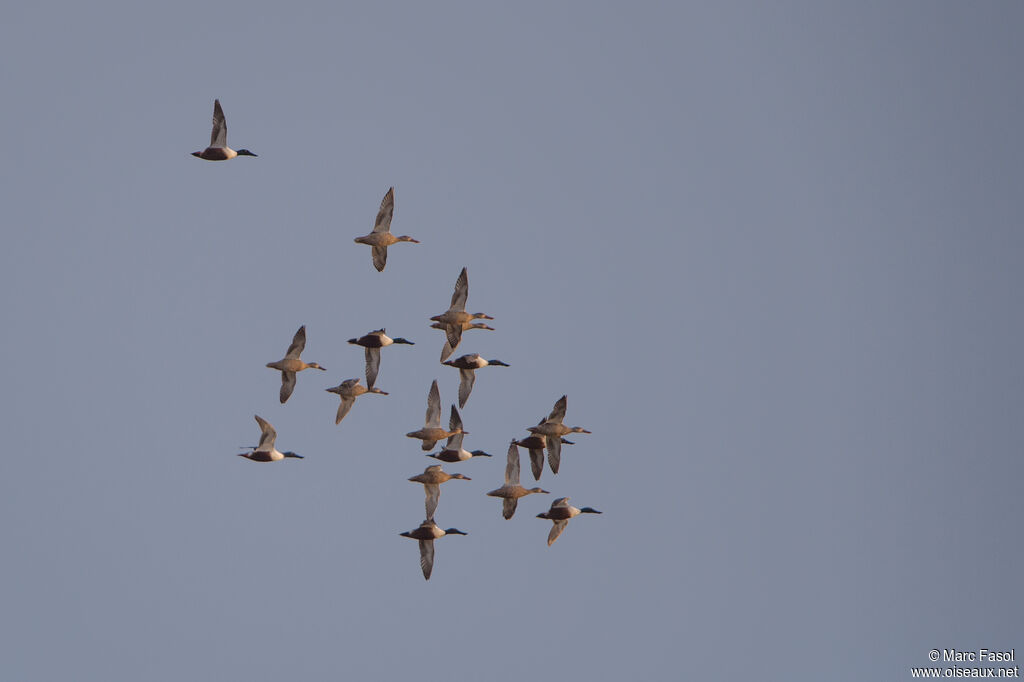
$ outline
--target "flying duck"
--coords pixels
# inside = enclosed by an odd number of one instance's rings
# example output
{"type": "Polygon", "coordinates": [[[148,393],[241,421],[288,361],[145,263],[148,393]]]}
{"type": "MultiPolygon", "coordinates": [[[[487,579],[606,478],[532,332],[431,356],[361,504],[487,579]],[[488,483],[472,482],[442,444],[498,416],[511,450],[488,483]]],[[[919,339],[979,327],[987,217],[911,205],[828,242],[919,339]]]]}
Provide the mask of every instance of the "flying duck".
{"type": "Polygon", "coordinates": [[[527,489],[520,485],[520,458],[516,444],[511,442],[508,452],[504,486],[488,492],[485,495],[503,498],[503,516],[506,520],[511,519],[516,510],[518,498],[535,493],[545,493],[549,492],[538,487],[527,489]]]}
{"type": "Polygon", "coordinates": [[[215,99],[210,146],[201,151],[193,152],[192,155],[205,160],[216,161],[228,160],[240,156],[258,156],[246,149],[234,150],[228,147],[226,142],[227,130],[225,117],[218,99],[215,99]]]}
{"type": "Polygon", "coordinates": [[[372,388],[378,375],[380,360],[380,349],[393,344],[415,345],[414,343],[403,338],[391,338],[386,335],[384,328],[372,331],[363,336],[356,339],[349,339],[348,343],[364,347],[366,380],[368,387],[372,388]]]}
{"type": "Polygon", "coordinates": [[[306,335],[304,324],[296,332],[284,358],[278,361],[267,363],[266,367],[281,371],[282,383],[280,394],[280,403],[285,403],[293,392],[296,380],[296,373],[305,369],[313,368],[321,370],[326,370],[316,363],[305,363],[300,358],[306,343],[306,335]]]}
{"type": "MultiPolygon", "coordinates": [[[[423,441],[421,447],[425,452],[433,448],[437,441],[461,433],[469,433],[462,430],[461,426],[455,427],[450,430],[443,429],[440,425],[440,396],[436,378],[432,383],[428,396],[426,416],[424,428],[405,434],[411,438],[416,438],[423,441]]],[[[457,413],[453,404],[452,409],[452,418],[456,419],[457,413]]]]}
{"type": "Polygon", "coordinates": [[[419,241],[409,236],[396,236],[391,233],[390,229],[394,208],[394,190],[392,186],[388,191],[383,199],[375,221],[373,231],[367,235],[355,238],[355,242],[372,246],[372,258],[374,266],[379,273],[384,270],[387,258],[387,247],[399,242],[406,242],[419,243],[419,241]]]}
{"type": "Polygon", "coordinates": [[[465,308],[468,296],[468,279],[467,270],[464,266],[457,279],[449,308],[445,313],[431,317],[432,321],[442,324],[446,334],[446,343],[442,351],[441,362],[447,359],[458,345],[465,325],[476,319],[495,319],[484,313],[466,313],[465,308]]]}
{"type": "Polygon", "coordinates": [[[581,427],[567,427],[562,422],[565,415],[567,403],[567,398],[564,394],[556,403],[548,418],[537,426],[527,428],[533,435],[545,436],[548,453],[548,461],[553,473],[558,473],[560,463],[561,437],[570,433],[592,433],[581,427]]]}
{"type": "Polygon", "coordinates": [[[475,382],[475,370],[489,366],[499,366],[508,367],[509,365],[500,360],[487,360],[478,354],[466,354],[454,360],[444,361],[443,364],[458,368],[460,372],[459,399],[459,407],[464,408],[475,382]]]}
{"type": "Polygon", "coordinates": [[[256,414],[255,418],[261,430],[261,435],[259,443],[251,452],[238,454],[240,456],[258,462],[266,462],[279,461],[285,458],[303,458],[303,456],[290,452],[281,452],[276,449],[275,444],[277,433],[273,426],[261,417],[256,414]]]}
{"type": "Polygon", "coordinates": [[[341,401],[336,416],[336,424],[339,424],[341,420],[345,417],[354,404],[357,397],[366,393],[375,393],[384,395],[388,395],[388,393],[377,388],[368,388],[361,385],[359,378],[352,378],[344,381],[336,387],[329,388],[324,390],[340,395],[341,401]]]}
{"type": "Polygon", "coordinates": [[[603,513],[590,507],[578,508],[568,505],[569,497],[562,497],[555,500],[548,511],[537,514],[537,518],[549,519],[553,522],[553,526],[548,536],[547,543],[549,547],[559,536],[565,528],[570,519],[582,513],[602,514],[603,513]]]}
{"type": "Polygon", "coordinates": [[[444,449],[437,453],[425,455],[444,462],[459,462],[480,456],[491,457],[491,455],[481,450],[468,451],[464,449],[462,445],[465,433],[461,431],[463,424],[458,412],[453,405],[449,425],[449,431],[457,432],[449,436],[444,449]]]}
{"type": "Polygon", "coordinates": [[[426,496],[425,501],[426,518],[432,521],[439,500],[440,492],[440,484],[453,479],[472,480],[460,473],[450,474],[442,470],[442,465],[427,466],[423,473],[409,478],[409,481],[423,484],[426,496]]]}
{"type": "Polygon", "coordinates": [[[429,581],[432,571],[434,556],[434,540],[449,535],[469,535],[455,528],[441,529],[430,518],[423,521],[419,527],[414,530],[400,533],[401,536],[417,539],[419,543],[420,553],[420,564],[425,579],[429,581]]]}

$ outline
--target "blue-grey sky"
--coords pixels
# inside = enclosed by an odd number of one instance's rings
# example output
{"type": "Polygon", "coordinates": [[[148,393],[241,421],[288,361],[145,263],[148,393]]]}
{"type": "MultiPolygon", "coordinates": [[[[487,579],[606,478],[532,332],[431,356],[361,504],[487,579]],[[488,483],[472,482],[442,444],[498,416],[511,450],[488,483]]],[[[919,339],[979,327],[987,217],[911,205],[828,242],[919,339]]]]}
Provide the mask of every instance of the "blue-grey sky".
{"type": "Polygon", "coordinates": [[[0,663],[8,680],[523,679],[906,679],[932,648],[1024,648],[1020,602],[1024,375],[1022,370],[1021,7],[1012,3],[583,3],[167,4],[64,3],[9,6],[0,25],[3,218],[0,281],[2,384],[0,663]],[[445,416],[457,393],[458,371],[437,364],[443,336],[427,320],[445,309],[461,267],[469,267],[469,310],[491,313],[496,332],[468,332],[459,351],[507,361],[512,368],[482,369],[465,410],[466,445],[498,456],[446,467],[474,479],[444,486],[436,519],[470,534],[438,540],[433,579],[421,579],[416,543],[397,535],[423,520],[423,489],[405,480],[431,463],[405,433],[421,426],[429,382],[439,379],[445,416]],[[501,485],[507,443],[544,415],[568,393],[567,423],[592,429],[563,451],[562,472],[539,481],[552,495],[525,497],[511,522],[484,492],[501,485]],[[384,350],[378,385],[391,395],[362,397],[339,427],[329,386],[363,373],[362,350],[344,342],[379,326],[417,343],[384,350]],[[383,274],[353,237],[367,233],[388,186],[397,193],[393,230],[423,242],[393,247],[383,274]],[[309,330],[305,356],[329,370],[302,373],[290,402],[279,405],[276,361],[302,323],[309,330]],[[214,97],[227,113],[228,143],[260,155],[212,164],[188,155],[207,144],[214,97]],[[234,456],[259,438],[254,413],[276,425],[279,446],[307,458],[259,465],[234,456]],[[551,548],[539,512],[561,495],[606,513],[574,520],[551,548]]]}

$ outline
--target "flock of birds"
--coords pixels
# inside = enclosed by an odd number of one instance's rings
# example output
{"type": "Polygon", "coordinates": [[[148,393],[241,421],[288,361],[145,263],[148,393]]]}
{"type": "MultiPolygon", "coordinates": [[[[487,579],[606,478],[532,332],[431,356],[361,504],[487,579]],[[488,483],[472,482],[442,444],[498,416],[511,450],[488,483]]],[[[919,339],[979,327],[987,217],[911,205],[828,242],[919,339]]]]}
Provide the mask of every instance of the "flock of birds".
{"type": "MultiPolygon", "coordinates": [[[[540,487],[526,488],[520,484],[520,447],[528,450],[534,479],[539,480],[543,471],[545,449],[552,474],[559,473],[562,444],[574,444],[564,438],[571,433],[591,433],[582,427],[564,425],[568,397],[562,395],[546,418],[526,429],[531,435],[510,441],[503,485],[485,494],[503,499],[502,512],[504,519],[512,519],[520,498],[535,493],[549,493],[540,487]]],[[[445,339],[440,358],[442,364],[459,369],[460,379],[458,394],[459,408],[464,408],[472,392],[477,370],[490,366],[509,367],[501,360],[488,360],[476,353],[448,359],[460,344],[463,332],[472,329],[494,330],[479,320],[493,320],[487,313],[466,313],[468,294],[468,272],[464,267],[458,276],[448,310],[430,318],[432,328],[444,331],[445,339]]],[[[442,428],[440,392],[436,378],[429,388],[424,426],[405,435],[422,441],[421,448],[429,453],[438,441],[445,440],[445,445],[439,452],[426,455],[444,463],[464,462],[475,457],[492,457],[482,450],[467,451],[463,446],[465,432],[459,410],[452,404],[447,430],[442,428]]],[[[434,541],[447,535],[467,535],[457,528],[442,529],[433,521],[440,497],[440,485],[450,480],[472,480],[462,474],[444,472],[441,464],[435,464],[407,480],[424,485],[426,519],[417,528],[399,534],[419,541],[421,573],[429,581],[434,563],[434,541]]],[[[364,348],[366,385],[357,377],[325,390],[341,397],[334,423],[339,424],[350,411],[358,397],[366,393],[389,394],[375,386],[380,366],[380,349],[396,344],[414,345],[409,339],[389,337],[383,328],[347,342],[364,348]]],[[[394,191],[392,187],[384,196],[372,232],[353,241],[371,246],[372,263],[378,272],[385,270],[388,247],[400,242],[420,243],[410,236],[395,236],[390,231],[394,207],[394,191]]],[[[283,358],[265,365],[281,373],[280,403],[285,404],[296,388],[297,373],[307,369],[327,370],[315,362],[308,363],[300,359],[306,344],[306,328],[302,325],[295,334],[283,358]]],[[[219,100],[215,100],[210,146],[192,155],[211,161],[229,160],[238,156],[258,156],[247,149],[234,150],[227,146],[227,126],[219,100]]],[[[269,422],[256,414],[261,433],[258,445],[239,455],[255,462],[273,462],[302,456],[290,451],[280,452],[276,446],[277,432],[269,422]]],[[[568,496],[555,499],[548,510],[536,516],[554,522],[546,540],[549,546],[560,536],[571,518],[584,513],[601,514],[591,507],[578,508],[570,505],[568,496]]]]}

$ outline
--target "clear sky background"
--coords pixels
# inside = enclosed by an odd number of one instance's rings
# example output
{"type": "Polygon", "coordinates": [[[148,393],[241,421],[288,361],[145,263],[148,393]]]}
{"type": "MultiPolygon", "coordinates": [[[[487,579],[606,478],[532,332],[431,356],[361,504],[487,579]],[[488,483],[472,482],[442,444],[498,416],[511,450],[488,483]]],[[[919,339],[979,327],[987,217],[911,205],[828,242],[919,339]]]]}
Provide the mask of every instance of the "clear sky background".
{"type": "Polygon", "coordinates": [[[603,3],[71,3],[14,3],[0,21],[3,220],[0,278],[4,453],[0,467],[0,658],[4,680],[338,680],[907,679],[932,648],[1024,648],[1021,602],[1024,372],[1022,368],[1022,7],[1012,2],[603,3]],[[496,332],[468,332],[457,354],[477,352],[512,366],[482,370],[464,414],[466,445],[498,456],[446,467],[473,478],[444,485],[436,519],[470,534],[438,540],[433,579],[421,579],[416,543],[397,535],[423,520],[423,489],[404,480],[431,463],[405,433],[421,426],[429,382],[439,379],[445,416],[457,393],[458,371],[437,364],[443,337],[427,320],[446,308],[461,267],[469,267],[469,310],[491,313],[496,332]],[[539,481],[553,495],[525,497],[511,522],[484,492],[501,485],[507,443],[544,415],[568,393],[567,423],[593,430],[563,451],[562,473],[539,481]],[[363,373],[363,351],[344,342],[380,326],[417,344],[385,349],[378,384],[391,395],[362,397],[339,427],[329,386],[363,373]],[[352,239],[369,231],[382,195],[395,186],[394,231],[423,241],[392,248],[384,274],[352,239]],[[279,358],[302,323],[309,334],[305,357],[329,370],[302,373],[290,402],[278,404],[279,375],[263,365],[279,358]],[[260,155],[214,164],[188,156],[208,143],[213,98],[222,100],[232,145],[260,155]],[[574,520],[552,548],[544,544],[550,523],[533,517],[560,495],[606,512],[574,520]],[[279,446],[307,458],[260,465],[234,456],[259,438],[254,413],[276,425],[279,446]]]}

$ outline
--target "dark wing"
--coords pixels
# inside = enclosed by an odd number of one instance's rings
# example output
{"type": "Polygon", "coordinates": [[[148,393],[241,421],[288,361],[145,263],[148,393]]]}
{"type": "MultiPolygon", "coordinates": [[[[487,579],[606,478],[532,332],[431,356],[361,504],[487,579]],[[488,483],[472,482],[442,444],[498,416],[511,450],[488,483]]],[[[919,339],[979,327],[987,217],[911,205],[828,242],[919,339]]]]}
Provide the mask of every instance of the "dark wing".
{"type": "Polygon", "coordinates": [[[256,414],[255,418],[261,430],[261,435],[259,443],[256,449],[262,451],[273,450],[277,434],[273,426],[268,422],[256,414]]]}
{"type": "Polygon", "coordinates": [[[367,384],[367,388],[373,388],[379,371],[380,355],[380,348],[365,348],[365,369],[367,384]]]}
{"type": "Polygon", "coordinates": [[[463,424],[461,417],[458,412],[454,405],[453,405],[451,410],[449,422],[449,431],[462,430],[463,424]]]}
{"type": "Polygon", "coordinates": [[[467,269],[464,267],[461,271],[456,282],[454,292],[451,299],[450,310],[465,311],[465,308],[468,296],[468,280],[467,269]]]}
{"type": "Polygon", "coordinates": [[[505,473],[505,485],[519,485],[520,481],[520,458],[517,446],[513,442],[509,447],[507,458],[507,463],[505,473]]]}
{"type": "Polygon", "coordinates": [[[568,519],[553,520],[553,526],[548,536],[547,543],[549,547],[559,536],[568,524],[568,519]]]}
{"type": "Polygon", "coordinates": [[[557,436],[547,436],[546,440],[548,452],[548,461],[551,469],[554,474],[558,474],[560,463],[561,439],[557,436]]]}
{"type": "Polygon", "coordinates": [[[336,416],[336,425],[345,417],[352,407],[354,405],[355,399],[351,397],[342,397],[336,416]]]}
{"type": "Polygon", "coordinates": [[[419,539],[420,555],[420,564],[425,579],[429,581],[432,571],[434,556],[434,539],[419,539]]]}
{"type": "Polygon", "coordinates": [[[211,138],[210,147],[227,147],[226,141],[227,131],[226,120],[220,104],[219,99],[215,99],[214,111],[213,113],[211,138]]]}
{"type": "Polygon", "coordinates": [[[454,348],[450,344],[446,338],[442,351],[440,358],[440,362],[444,362],[454,352],[454,348]]]}
{"type": "MultiPolygon", "coordinates": [[[[375,221],[373,232],[389,232],[394,208],[394,191],[392,186],[386,194],[383,199],[375,221]]],[[[382,269],[384,265],[381,265],[378,270],[382,269]]]]}
{"type": "Polygon", "coordinates": [[[535,480],[539,480],[543,471],[544,459],[544,453],[543,449],[529,449],[529,453],[531,464],[531,469],[535,480]]]}
{"type": "Polygon", "coordinates": [[[373,246],[371,250],[373,265],[378,272],[381,272],[385,269],[387,257],[387,246],[373,246]]]}
{"type": "Polygon", "coordinates": [[[439,389],[436,378],[432,383],[428,396],[428,402],[425,419],[425,426],[440,428],[440,413],[441,409],[439,389]]]}
{"type": "Polygon", "coordinates": [[[567,396],[563,395],[555,404],[546,421],[548,422],[561,423],[563,420],[566,412],[567,402],[567,396]]]}
{"type": "Polygon", "coordinates": [[[460,369],[459,402],[459,407],[464,408],[466,402],[467,402],[472,390],[475,380],[475,371],[467,369],[460,369]]]}
{"type": "Polygon", "coordinates": [[[460,343],[462,332],[462,327],[460,324],[450,323],[445,326],[446,338],[446,351],[449,347],[451,350],[444,357],[445,360],[460,343]]]}
{"type": "Polygon", "coordinates": [[[306,344],[306,332],[304,324],[298,330],[295,334],[291,343],[287,350],[285,357],[287,359],[295,359],[299,358],[306,344]]]}
{"type": "Polygon", "coordinates": [[[282,384],[280,391],[280,401],[282,404],[287,401],[295,388],[296,378],[296,372],[283,371],[281,372],[282,384]]]}
{"type": "Polygon", "coordinates": [[[427,520],[433,521],[434,515],[439,501],[440,491],[440,486],[437,484],[424,484],[425,492],[425,508],[427,520]]]}
{"type": "Polygon", "coordinates": [[[517,498],[503,498],[503,516],[506,520],[511,519],[515,512],[517,507],[517,498]]]}
{"type": "MultiPolygon", "coordinates": [[[[449,431],[463,430],[463,423],[456,407],[452,405],[451,413],[449,423],[449,431]]],[[[457,433],[447,438],[445,449],[450,450],[461,450],[464,437],[463,433],[457,433]]]]}

